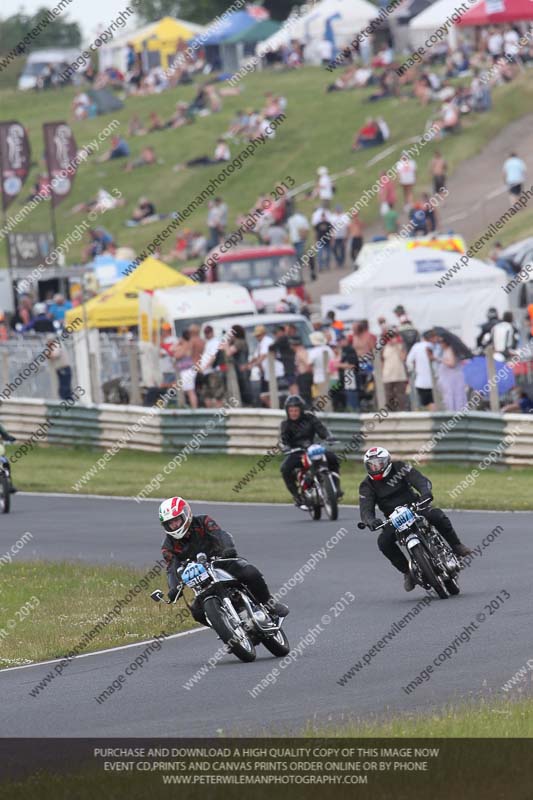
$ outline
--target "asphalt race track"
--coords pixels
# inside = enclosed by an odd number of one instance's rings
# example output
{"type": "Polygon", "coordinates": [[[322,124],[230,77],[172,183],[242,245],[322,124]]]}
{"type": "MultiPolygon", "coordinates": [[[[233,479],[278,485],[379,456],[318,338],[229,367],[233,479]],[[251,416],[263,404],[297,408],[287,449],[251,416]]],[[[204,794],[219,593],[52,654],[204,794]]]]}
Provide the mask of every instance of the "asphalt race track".
{"type": "MultiPolygon", "coordinates": [[[[31,697],[28,692],[55,666],[51,664],[0,672],[1,736],[198,736],[239,734],[294,733],[309,720],[324,721],[359,715],[419,710],[462,698],[500,692],[500,687],[531,657],[531,565],[533,561],[532,514],[464,512],[450,514],[463,540],[474,548],[499,524],[505,529],[461,575],[462,595],[442,601],[434,598],[343,687],[335,682],[425,596],[421,589],[405,594],[400,577],[377,550],[375,535],[355,529],[355,508],[343,507],[338,522],[314,522],[292,507],[209,504],[193,503],[196,513],[208,513],[234,534],[240,553],[262,569],[273,591],[286,582],[343,526],[348,532],[284,598],[292,610],[284,626],[293,647],[302,642],[310,629],[320,624],[322,630],[306,639],[296,659],[281,670],[277,682],[253,697],[248,693],[279,663],[262,647],[254,664],[243,664],[228,654],[190,690],[182,686],[218,649],[220,642],[210,630],[168,640],[123,687],[100,706],[95,699],[135,658],[145,644],[75,659],[39,696],[31,697]],[[434,669],[431,679],[409,694],[401,690],[480,614],[486,614],[468,642],[462,642],[455,655],[434,669]],[[350,591],[356,597],[336,618],[332,606],[350,591]],[[485,608],[496,595],[511,594],[495,612],[485,608]],[[330,616],[330,623],[321,624],[324,613],[330,616]]],[[[35,536],[16,557],[18,562],[29,558],[76,559],[98,563],[118,562],[149,568],[159,556],[161,537],[154,503],[112,499],[24,495],[16,495],[12,514],[1,517],[0,556],[27,530],[35,536]]],[[[117,600],[110,592],[110,608],[117,600]]]]}

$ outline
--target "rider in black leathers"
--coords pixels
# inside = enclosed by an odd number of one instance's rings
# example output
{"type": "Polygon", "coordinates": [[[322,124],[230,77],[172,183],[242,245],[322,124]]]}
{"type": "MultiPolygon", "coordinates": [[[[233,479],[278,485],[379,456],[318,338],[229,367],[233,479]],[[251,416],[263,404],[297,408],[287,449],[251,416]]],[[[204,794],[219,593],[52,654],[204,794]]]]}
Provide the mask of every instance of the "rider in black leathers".
{"type": "MultiPolygon", "coordinates": [[[[16,493],[17,491],[16,487],[12,484],[11,473],[11,466],[7,457],[3,456],[1,459],[9,479],[10,489],[10,493],[16,493]]],[[[16,438],[10,435],[4,427],[0,423],[0,437],[3,441],[10,442],[10,443],[16,441],[16,438]]]]}
{"type": "MultiPolygon", "coordinates": [[[[196,558],[199,553],[204,553],[208,559],[218,557],[220,566],[249,589],[255,599],[268,607],[273,614],[282,617],[289,613],[287,606],[274,600],[262,574],[256,567],[243,558],[238,556],[233,538],[228,532],[224,530],[208,515],[193,515],[188,504],[184,501],[190,516],[189,526],[185,535],[178,539],[174,538],[171,531],[162,523],[166,533],[162,546],[162,552],[167,565],[167,576],[169,589],[168,597],[171,602],[175,601],[178,591],[178,581],[177,570],[188,559],[196,558]]],[[[190,607],[193,618],[205,626],[207,623],[200,605],[195,599],[190,607]]]]}
{"type": "MultiPolygon", "coordinates": [[[[297,395],[290,395],[285,402],[285,410],[288,418],[281,423],[280,442],[283,449],[288,450],[298,448],[305,449],[314,442],[316,438],[331,442],[333,438],[327,428],[311,411],[306,411],[303,399],[297,395]]],[[[300,506],[302,502],[298,492],[295,471],[301,462],[301,453],[289,453],[285,458],[281,466],[281,473],[288,490],[291,494],[296,505],[300,506]]],[[[341,497],[343,493],[340,488],[340,467],[338,457],[331,450],[326,450],[328,466],[336,481],[338,489],[338,496],[341,497]]]]}
{"type": "MultiPolygon", "coordinates": [[[[393,461],[385,448],[377,447],[367,451],[364,460],[368,475],[361,483],[359,489],[359,504],[361,521],[374,531],[383,522],[374,515],[376,505],[383,514],[390,515],[397,506],[425,502],[429,504],[433,499],[431,481],[416,469],[403,461],[393,461]]],[[[378,538],[378,548],[404,576],[404,584],[406,591],[410,591],[415,587],[408,569],[408,561],[396,543],[395,529],[388,523],[381,531],[378,538]]],[[[445,539],[458,556],[465,556],[471,554],[471,550],[461,543],[447,515],[439,508],[418,509],[419,514],[427,519],[445,539]]]]}

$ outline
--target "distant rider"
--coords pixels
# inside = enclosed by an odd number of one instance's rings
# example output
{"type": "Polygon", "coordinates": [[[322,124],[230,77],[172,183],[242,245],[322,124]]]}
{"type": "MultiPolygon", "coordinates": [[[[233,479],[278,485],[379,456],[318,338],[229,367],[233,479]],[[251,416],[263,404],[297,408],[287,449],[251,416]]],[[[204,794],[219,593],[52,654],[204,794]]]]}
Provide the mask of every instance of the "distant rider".
{"type": "MultiPolygon", "coordinates": [[[[318,438],[330,442],[334,439],[324,424],[310,411],[306,410],[304,400],[298,395],[290,395],[285,402],[285,408],[287,419],[281,423],[280,442],[283,448],[288,450],[298,448],[305,449],[318,438]]],[[[300,506],[303,502],[299,496],[295,473],[301,462],[301,453],[288,453],[281,466],[281,473],[288,490],[291,494],[296,505],[300,506]]],[[[338,456],[330,450],[326,450],[326,455],[329,468],[335,478],[339,497],[343,495],[340,485],[340,468],[338,456]]]]}
{"type": "MultiPolygon", "coordinates": [[[[376,530],[383,522],[374,515],[376,505],[383,514],[390,515],[397,506],[426,501],[428,505],[433,499],[431,481],[410,465],[402,461],[392,461],[390,453],[383,447],[373,447],[364,454],[364,464],[368,475],[361,483],[359,489],[360,520],[371,529],[376,530]]],[[[395,530],[391,524],[387,524],[381,531],[378,538],[378,546],[381,551],[399,571],[404,574],[404,587],[407,592],[413,590],[415,585],[409,572],[407,560],[396,543],[395,530]]],[[[460,541],[450,520],[440,508],[425,508],[416,512],[428,520],[446,540],[456,555],[460,557],[469,555],[473,552],[460,541]]]]}
{"type": "MultiPolygon", "coordinates": [[[[10,487],[10,493],[15,493],[19,490],[12,484],[11,475],[11,466],[9,460],[3,455],[2,460],[9,479],[10,487]]],[[[0,437],[3,441],[10,442],[10,443],[16,441],[16,438],[10,435],[4,427],[0,423],[0,437]]]]}
{"type": "MultiPolygon", "coordinates": [[[[274,616],[285,617],[289,612],[287,606],[273,599],[263,576],[255,566],[237,555],[233,538],[208,515],[194,515],[188,502],[180,497],[172,497],[162,502],[159,508],[159,520],[166,533],[162,546],[163,557],[167,563],[167,576],[169,589],[168,598],[173,603],[178,593],[178,581],[177,570],[188,559],[195,559],[199,553],[204,553],[208,559],[215,557],[222,560],[219,565],[237,580],[248,588],[256,601],[267,606],[274,616]]],[[[204,625],[208,624],[199,605],[195,600],[192,605],[191,612],[194,619],[204,625]]]]}

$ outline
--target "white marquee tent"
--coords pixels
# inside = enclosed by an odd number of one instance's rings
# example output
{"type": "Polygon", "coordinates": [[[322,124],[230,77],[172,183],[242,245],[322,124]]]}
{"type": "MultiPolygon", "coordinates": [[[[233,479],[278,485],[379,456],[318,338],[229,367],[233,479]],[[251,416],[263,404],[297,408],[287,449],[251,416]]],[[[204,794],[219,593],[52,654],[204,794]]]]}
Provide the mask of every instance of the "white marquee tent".
{"type": "Polygon", "coordinates": [[[399,304],[403,304],[416,327],[421,331],[440,324],[458,335],[469,345],[473,346],[481,324],[485,321],[487,309],[493,305],[501,312],[509,308],[510,298],[500,288],[508,279],[501,269],[473,258],[441,287],[435,285],[451,267],[459,262],[462,254],[421,247],[414,250],[397,251],[385,261],[368,262],[358,270],[340,281],[341,294],[328,296],[323,299],[322,311],[335,310],[340,320],[368,319],[373,332],[378,333],[377,318],[382,315],[392,322],[395,318],[392,310],[399,304]]]}
{"type": "MultiPolygon", "coordinates": [[[[423,43],[442,25],[449,19],[450,15],[457,11],[457,4],[456,0],[437,0],[434,3],[411,20],[409,24],[409,38],[410,44],[413,50],[421,46],[428,46],[423,43]]],[[[452,24],[448,30],[448,36],[456,36],[456,27],[452,24]]],[[[444,37],[441,41],[446,42],[447,36],[444,37]]]]}
{"type": "Polygon", "coordinates": [[[338,50],[349,44],[357,34],[373,19],[379,15],[379,8],[366,0],[322,0],[309,11],[300,17],[290,18],[277,33],[257,45],[256,54],[261,57],[265,52],[277,50],[280,46],[288,44],[291,39],[297,39],[306,45],[306,57],[311,59],[316,56],[316,44],[325,38],[330,39],[338,50]]]}

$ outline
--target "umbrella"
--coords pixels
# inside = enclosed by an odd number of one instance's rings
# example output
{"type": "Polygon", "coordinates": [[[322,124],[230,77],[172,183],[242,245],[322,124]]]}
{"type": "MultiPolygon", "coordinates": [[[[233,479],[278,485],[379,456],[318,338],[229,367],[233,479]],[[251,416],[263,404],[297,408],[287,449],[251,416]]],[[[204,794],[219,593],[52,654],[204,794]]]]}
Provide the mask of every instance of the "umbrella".
{"type": "Polygon", "coordinates": [[[447,329],[436,325],[432,330],[438,336],[442,338],[445,343],[452,349],[456,357],[460,360],[469,359],[473,358],[473,354],[471,351],[458,336],[454,334],[447,329]]]}

